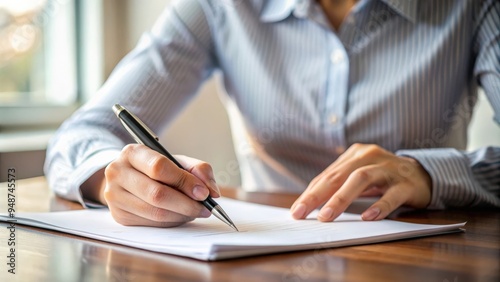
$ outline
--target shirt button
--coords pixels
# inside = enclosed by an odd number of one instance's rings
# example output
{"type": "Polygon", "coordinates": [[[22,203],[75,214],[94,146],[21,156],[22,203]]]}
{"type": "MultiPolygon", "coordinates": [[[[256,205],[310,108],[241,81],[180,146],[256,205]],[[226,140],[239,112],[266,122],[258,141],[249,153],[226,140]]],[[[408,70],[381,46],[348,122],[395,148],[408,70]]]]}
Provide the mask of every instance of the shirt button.
{"type": "Polygon", "coordinates": [[[330,115],[328,120],[330,124],[336,124],[338,122],[338,118],[337,115],[333,114],[331,115],[330,115]]]}
{"type": "Polygon", "coordinates": [[[344,55],[342,51],[343,50],[337,49],[331,53],[330,59],[333,64],[337,64],[341,63],[344,59],[344,55]]]}

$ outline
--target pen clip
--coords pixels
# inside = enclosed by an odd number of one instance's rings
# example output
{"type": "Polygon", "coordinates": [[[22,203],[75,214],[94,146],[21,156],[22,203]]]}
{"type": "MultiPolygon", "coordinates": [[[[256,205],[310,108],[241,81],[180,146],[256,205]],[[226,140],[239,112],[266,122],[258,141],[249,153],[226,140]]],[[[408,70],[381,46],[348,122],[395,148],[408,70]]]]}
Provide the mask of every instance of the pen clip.
{"type": "Polygon", "coordinates": [[[144,144],[138,137],[130,128],[122,119],[119,119],[122,124],[124,127],[138,144],[143,144],[144,146],[144,144]]]}

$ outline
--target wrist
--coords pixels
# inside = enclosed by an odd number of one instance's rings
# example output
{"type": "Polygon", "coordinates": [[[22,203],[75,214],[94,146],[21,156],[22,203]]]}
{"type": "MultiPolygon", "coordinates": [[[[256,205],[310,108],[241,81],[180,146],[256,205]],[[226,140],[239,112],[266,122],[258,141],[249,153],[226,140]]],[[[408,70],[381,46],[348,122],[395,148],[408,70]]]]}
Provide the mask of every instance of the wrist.
{"type": "Polygon", "coordinates": [[[104,172],[104,168],[94,173],[94,174],[81,185],[80,189],[84,200],[95,202],[100,204],[107,205],[106,201],[104,197],[104,191],[106,183],[105,178],[104,172]]]}
{"type": "Polygon", "coordinates": [[[408,177],[414,178],[412,182],[415,188],[421,191],[417,194],[421,196],[419,196],[414,199],[415,201],[414,206],[420,208],[426,208],[430,205],[432,197],[432,179],[430,174],[418,160],[414,158],[406,156],[400,156],[401,158],[410,163],[410,167],[399,171],[408,177]]]}

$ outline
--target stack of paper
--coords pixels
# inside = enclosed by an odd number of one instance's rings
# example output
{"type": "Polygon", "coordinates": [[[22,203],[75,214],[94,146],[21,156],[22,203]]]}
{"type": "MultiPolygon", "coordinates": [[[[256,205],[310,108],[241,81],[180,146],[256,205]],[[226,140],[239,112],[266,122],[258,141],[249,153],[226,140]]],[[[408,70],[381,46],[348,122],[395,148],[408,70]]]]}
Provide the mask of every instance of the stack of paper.
{"type": "MultiPolygon", "coordinates": [[[[320,222],[313,218],[302,220],[293,220],[288,209],[279,208],[243,202],[225,198],[220,198],[216,201],[222,206],[240,230],[236,232],[213,216],[207,219],[198,219],[179,227],[170,228],[136,227],[123,226],[115,222],[108,209],[92,209],[73,211],[42,213],[16,213],[17,224],[23,224],[62,232],[143,249],[158,252],[190,257],[202,260],[216,260],[255,255],[300,250],[337,247],[372,243],[459,231],[466,223],[447,225],[430,225],[414,224],[388,220],[369,222],[362,221],[360,215],[344,213],[333,222],[327,223],[320,222]]],[[[0,221],[6,221],[13,218],[1,214],[0,221]]]]}

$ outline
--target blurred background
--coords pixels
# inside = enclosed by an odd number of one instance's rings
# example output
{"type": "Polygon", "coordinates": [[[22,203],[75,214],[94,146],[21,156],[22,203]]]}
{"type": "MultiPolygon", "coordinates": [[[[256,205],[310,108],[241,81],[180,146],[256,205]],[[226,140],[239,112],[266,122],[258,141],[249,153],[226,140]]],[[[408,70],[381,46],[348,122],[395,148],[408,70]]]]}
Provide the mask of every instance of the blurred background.
{"type": "MultiPolygon", "coordinates": [[[[134,47],[142,33],[150,28],[170,0],[0,0],[0,183],[7,180],[7,168],[15,166],[18,179],[43,175],[42,169],[47,142],[61,122],[83,103],[92,97],[108,76],[120,59],[134,47]]],[[[216,76],[205,85],[197,97],[161,137],[162,142],[175,154],[184,154],[210,162],[213,166],[219,184],[237,186],[240,181],[226,114],[218,96],[221,89],[216,76]]],[[[492,120],[493,112],[485,97],[481,93],[469,133],[469,148],[473,149],[488,144],[500,145],[500,129],[492,120]]]]}

